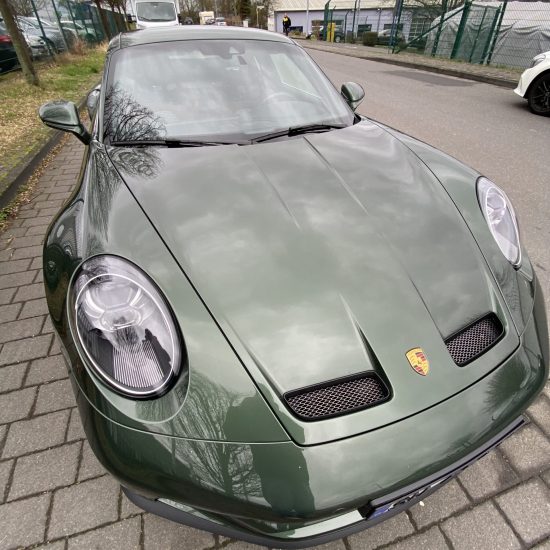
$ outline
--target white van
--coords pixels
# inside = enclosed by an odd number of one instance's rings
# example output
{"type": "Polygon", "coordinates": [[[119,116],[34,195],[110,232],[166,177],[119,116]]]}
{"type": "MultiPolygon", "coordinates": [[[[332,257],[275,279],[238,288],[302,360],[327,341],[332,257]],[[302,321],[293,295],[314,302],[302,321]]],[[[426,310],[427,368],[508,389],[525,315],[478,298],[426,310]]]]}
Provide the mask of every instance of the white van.
{"type": "Polygon", "coordinates": [[[179,5],[177,1],[171,0],[134,0],[134,9],[136,20],[136,25],[137,29],[142,29],[146,28],[172,26],[179,25],[179,5]]]}

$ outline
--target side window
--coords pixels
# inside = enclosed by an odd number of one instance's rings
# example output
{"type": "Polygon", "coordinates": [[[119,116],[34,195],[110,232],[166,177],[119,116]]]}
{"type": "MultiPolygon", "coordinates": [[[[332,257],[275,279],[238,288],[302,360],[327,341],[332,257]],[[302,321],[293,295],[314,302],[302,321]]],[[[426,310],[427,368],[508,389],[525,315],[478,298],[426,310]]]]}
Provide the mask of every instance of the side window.
{"type": "Polygon", "coordinates": [[[307,93],[317,95],[316,91],[307,78],[303,71],[298,68],[291,57],[285,54],[273,54],[271,58],[280,79],[283,84],[297,89],[307,93]]]}

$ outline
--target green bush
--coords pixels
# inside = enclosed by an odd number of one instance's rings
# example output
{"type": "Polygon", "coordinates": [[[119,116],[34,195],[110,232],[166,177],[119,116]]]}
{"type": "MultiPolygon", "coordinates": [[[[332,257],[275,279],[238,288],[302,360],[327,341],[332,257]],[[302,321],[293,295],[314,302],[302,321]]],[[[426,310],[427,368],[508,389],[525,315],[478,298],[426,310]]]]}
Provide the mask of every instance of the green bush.
{"type": "Polygon", "coordinates": [[[369,31],[367,32],[363,32],[362,37],[364,47],[365,46],[376,46],[377,42],[377,32],[373,32],[369,31]]]}

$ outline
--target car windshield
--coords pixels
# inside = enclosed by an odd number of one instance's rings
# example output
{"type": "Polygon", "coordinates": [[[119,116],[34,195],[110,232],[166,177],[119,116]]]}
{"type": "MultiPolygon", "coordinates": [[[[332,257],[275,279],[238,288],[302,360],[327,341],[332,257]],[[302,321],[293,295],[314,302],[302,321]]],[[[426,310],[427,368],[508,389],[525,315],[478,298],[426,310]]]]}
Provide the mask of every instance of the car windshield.
{"type": "Polygon", "coordinates": [[[316,65],[301,48],[293,44],[275,41],[245,40],[184,40],[123,48],[114,54],[110,64],[106,90],[103,131],[104,138],[112,142],[167,139],[187,139],[239,142],[286,129],[314,125],[348,126],[354,122],[354,114],[340,95],[316,65]]]}
{"type": "Polygon", "coordinates": [[[175,8],[173,3],[165,2],[140,2],[136,4],[137,5],[137,18],[143,21],[157,22],[172,21],[176,19],[175,8]]]}

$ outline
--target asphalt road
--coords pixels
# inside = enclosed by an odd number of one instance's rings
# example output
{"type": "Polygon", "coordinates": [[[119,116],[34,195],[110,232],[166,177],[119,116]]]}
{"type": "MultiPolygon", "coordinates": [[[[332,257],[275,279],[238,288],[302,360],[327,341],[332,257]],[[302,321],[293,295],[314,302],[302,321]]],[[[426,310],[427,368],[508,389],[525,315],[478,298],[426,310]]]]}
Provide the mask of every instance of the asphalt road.
{"type": "Polygon", "coordinates": [[[354,81],[362,85],[367,94],[358,112],[420,139],[448,153],[476,169],[502,187],[513,201],[519,220],[522,239],[528,250],[545,292],[547,312],[550,316],[550,119],[531,114],[525,101],[514,94],[512,90],[467,80],[319,51],[309,50],[310,54],[339,88],[346,81],[354,81]]]}

